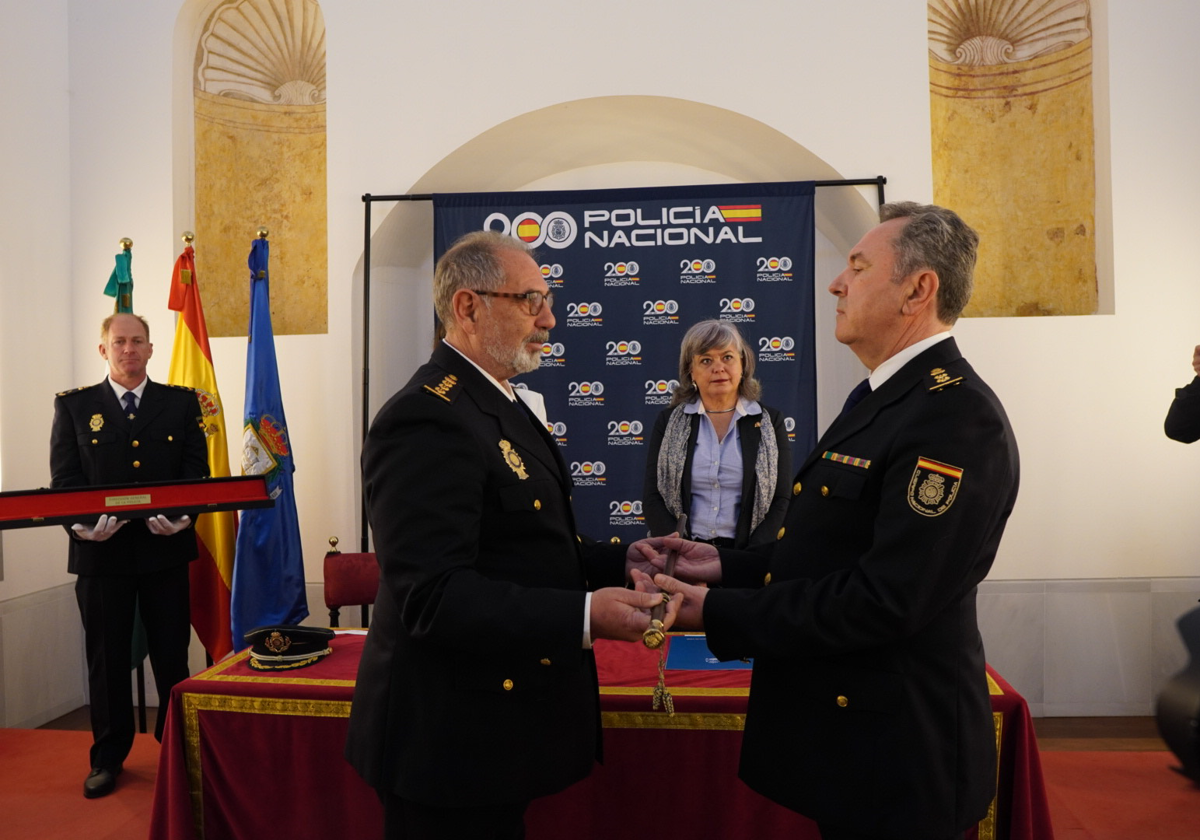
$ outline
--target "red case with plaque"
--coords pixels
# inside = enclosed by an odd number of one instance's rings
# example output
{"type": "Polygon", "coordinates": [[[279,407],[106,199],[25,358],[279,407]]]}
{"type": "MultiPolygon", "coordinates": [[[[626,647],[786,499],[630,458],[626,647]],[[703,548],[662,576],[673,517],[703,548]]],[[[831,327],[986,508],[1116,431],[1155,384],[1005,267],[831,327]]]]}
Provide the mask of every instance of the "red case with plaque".
{"type": "Polygon", "coordinates": [[[98,517],[102,514],[114,514],[124,519],[142,519],[155,515],[173,516],[274,506],[263,476],[237,476],[134,484],[0,492],[0,529],[5,529],[74,523],[98,517]]]}

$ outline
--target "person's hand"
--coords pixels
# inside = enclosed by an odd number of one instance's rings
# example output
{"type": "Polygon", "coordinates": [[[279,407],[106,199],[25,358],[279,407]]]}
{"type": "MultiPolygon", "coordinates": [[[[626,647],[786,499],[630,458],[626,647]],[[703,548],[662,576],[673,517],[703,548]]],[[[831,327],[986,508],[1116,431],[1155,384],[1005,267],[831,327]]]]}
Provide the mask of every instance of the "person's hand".
{"type": "Polygon", "coordinates": [[[664,570],[667,552],[673,549],[678,552],[673,575],[679,579],[694,583],[720,583],[722,574],[719,551],[713,545],[681,539],[676,534],[666,537],[656,537],[638,541],[630,546],[629,557],[636,549],[645,562],[638,564],[638,569],[651,575],[664,570]]]}
{"type": "MultiPolygon", "coordinates": [[[[626,558],[626,578],[632,581],[631,570],[636,569],[644,573],[647,578],[651,578],[655,572],[662,569],[665,562],[665,549],[662,544],[666,537],[650,537],[631,543],[627,549],[626,558]]],[[[679,537],[678,532],[673,532],[669,537],[679,537]]]]}
{"type": "Polygon", "coordinates": [[[90,528],[80,523],[73,524],[70,529],[79,540],[101,542],[108,539],[120,529],[128,520],[120,520],[114,515],[101,515],[94,527],[90,528]]]}
{"type": "Polygon", "coordinates": [[[187,528],[191,521],[189,515],[185,515],[173,520],[161,515],[152,516],[145,519],[147,529],[153,534],[167,536],[173,535],[187,528]]]}
{"type": "Polygon", "coordinates": [[[682,595],[682,602],[678,609],[676,620],[677,629],[686,630],[704,630],[703,613],[704,599],[709,591],[707,587],[691,585],[664,574],[656,574],[652,582],[664,592],[671,594],[673,601],[682,595]]]}
{"type": "MultiPolygon", "coordinates": [[[[593,591],[590,604],[590,632],[593,639],[611,639],[623,641],[641,641],[645,630],[650,626],[650,608],[664,601],[661,593],[626,589],[617,587],[608,587],[593,591]]],[[[681,602],[681,598],[673,598],[667,603],[663,619],[664,631],[673,624],[681,602]]]]}
{"type": "Polygon", "coordinates": [[[1193,354],[1192,366],[1197,376],[1200,376],[1200,345],[1195,347],[1193,354]]]}
{"type": "Polygon", "coordinates": [[[661,593],[662,590],[655,584],[651,575],[643,572],[639,569],[632,569],[630,573],[635,591],[653,593],[661,593]]]}

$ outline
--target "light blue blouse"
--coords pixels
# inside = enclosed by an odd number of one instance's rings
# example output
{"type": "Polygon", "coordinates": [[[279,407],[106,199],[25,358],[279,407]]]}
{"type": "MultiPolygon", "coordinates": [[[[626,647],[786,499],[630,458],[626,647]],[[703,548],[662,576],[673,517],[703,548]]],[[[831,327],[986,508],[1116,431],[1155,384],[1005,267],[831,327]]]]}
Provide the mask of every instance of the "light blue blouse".
{"type": "MultiPolygon", "coordinates": [[[[691,501],[688,524],[691,536],[707,540],[715,538],[735,538],[742,494],[743,462],[737,421],[743,416],[762,413],[762,409],[756,401],[739,398],[732,420],[724,439],[719,442],[711,420],[705,416],[700,418],[692,461],[691,478],[691,501]]],[[[701,402],[697,400],[683,407],[686,414],[706,414],[701,402]]]]}

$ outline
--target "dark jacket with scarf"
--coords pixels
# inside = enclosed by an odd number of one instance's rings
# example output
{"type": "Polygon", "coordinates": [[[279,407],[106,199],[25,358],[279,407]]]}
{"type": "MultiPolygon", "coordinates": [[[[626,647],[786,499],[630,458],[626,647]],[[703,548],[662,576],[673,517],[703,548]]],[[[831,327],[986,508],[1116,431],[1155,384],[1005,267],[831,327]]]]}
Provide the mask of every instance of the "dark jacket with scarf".
{"type": "MultiPolygon", "coordinates": [[[[790,498],[789,491],[791,476],[791,449],[783,419],[778,410],[762,406],[776,438],[779,453],[775,490],[767,515],[757,528],[751,529],[756,485],[755,469],[764,418],[764,414],[750,414],[740,417],[737,422],[743,469],[741,488],[741,502],[736,529],[735,546],[740,548],[773,543],[777,538],[790,498]]],[[[656,536],[668,534],[675,530],[676,517],[667,507],[658,488],[657,469],[659,455],[670,416],[676,407],[670,407],[659,414],[652,433],[645,470],[643,506],[649,533],[656,536]]],[[[701,414],[690,414],[690,431],[680,494],[683,512],[690,513],[692,467],[701,414]]]]}

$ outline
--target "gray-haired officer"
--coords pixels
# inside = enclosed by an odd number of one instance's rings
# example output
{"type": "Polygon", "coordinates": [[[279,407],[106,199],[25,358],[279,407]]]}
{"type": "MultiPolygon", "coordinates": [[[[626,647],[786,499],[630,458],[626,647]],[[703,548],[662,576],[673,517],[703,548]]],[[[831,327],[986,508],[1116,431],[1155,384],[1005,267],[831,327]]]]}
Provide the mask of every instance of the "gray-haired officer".
{"type": "Polygon", "coordinates": [[[825,840],[950,840],[984,817],[996,789],[996,753],[983,647],[976,620],[976,586],[988,573],[1017,494],[1019,466],[1016,442],[1000,401],[962,356],[949,332],[970,297],[978,236],[954,213],[941,207],[902,203],[882,207],[881,220],[853,249],[846,268],[828,287],[836,299],[836,339],[850,347],[872,373],[800,467],[779,542],[760,556],[684,542],[678,574],[724,584],[709,590],[657,575],[666,590],[686,594],[678,625],[705,628],[710,649],[722,659],[752,656],[755,664],[739,774],[751,788],[817,821],[825,840]]]}

